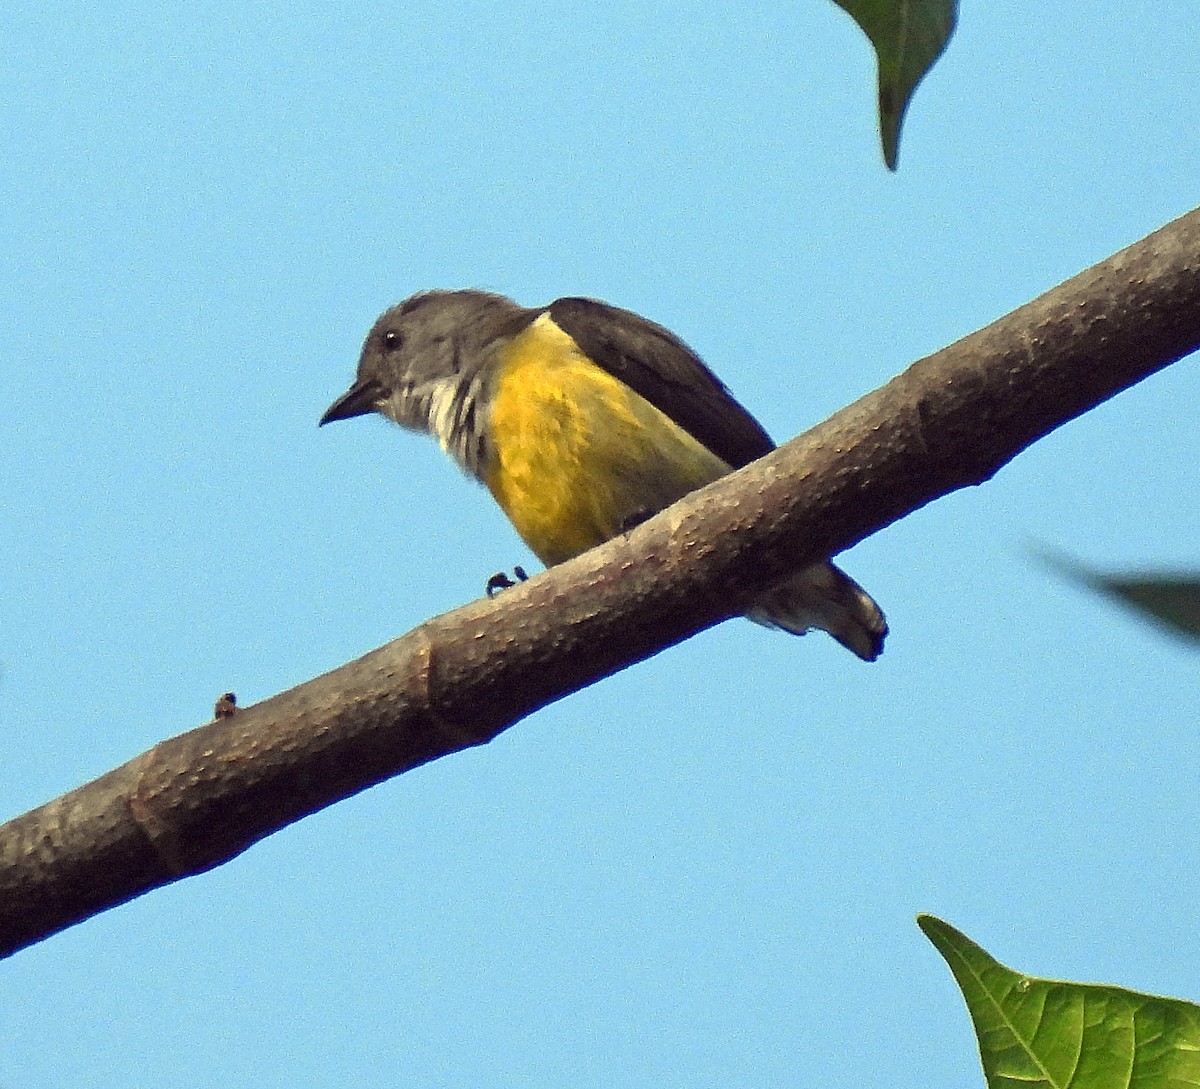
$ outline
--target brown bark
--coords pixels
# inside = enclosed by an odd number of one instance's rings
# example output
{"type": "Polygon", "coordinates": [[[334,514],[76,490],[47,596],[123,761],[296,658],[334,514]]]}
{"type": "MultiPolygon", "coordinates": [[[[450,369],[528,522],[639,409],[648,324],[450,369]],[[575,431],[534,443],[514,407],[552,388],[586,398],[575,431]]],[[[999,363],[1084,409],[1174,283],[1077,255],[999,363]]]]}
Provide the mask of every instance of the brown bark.
{"type": "Polygon", "coordinates": [[[840,551],[939,496],[986,479],[1037,438],[1200,346],[1200,209],[961,341],[917,363],[891,382],[760,461],[704,489],[625,536],[503,593],[429,621],[388,645],[306,684],[162,743],[98,779],[0,827],[0,956],[155,887],[217,865],[294,820],[421,763],[488,740],[534,710],[742,610],[756,593],[799,564],[840,551]]]}

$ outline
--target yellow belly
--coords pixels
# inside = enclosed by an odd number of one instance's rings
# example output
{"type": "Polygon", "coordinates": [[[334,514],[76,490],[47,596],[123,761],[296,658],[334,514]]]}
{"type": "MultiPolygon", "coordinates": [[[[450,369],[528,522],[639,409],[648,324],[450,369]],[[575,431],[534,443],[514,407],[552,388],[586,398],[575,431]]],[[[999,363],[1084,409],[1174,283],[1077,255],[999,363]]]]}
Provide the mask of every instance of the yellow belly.
{"type": "Polygon", "coordinates": [[[637,393],[586,358],[571,338],[544,314],[506,348],[490,402],[489,425],[495,457],[484,472],[484,481],[525,542],[547,566],[562,562],[618,534],[639,518],[659,511],[691,491],[729,472],[730,467],[637,393]]]}

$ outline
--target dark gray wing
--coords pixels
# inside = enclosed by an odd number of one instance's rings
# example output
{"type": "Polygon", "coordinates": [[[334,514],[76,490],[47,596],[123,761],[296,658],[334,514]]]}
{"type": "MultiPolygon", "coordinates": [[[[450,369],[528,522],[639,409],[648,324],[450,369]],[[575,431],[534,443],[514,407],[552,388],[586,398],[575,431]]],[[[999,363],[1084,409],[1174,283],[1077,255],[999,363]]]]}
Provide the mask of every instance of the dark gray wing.
{"type": "Polygon", "coordinates": [[[587,298],[560,298],[547,308],[552,320],[573,339],[590,359],[638,393],[734,468],[739,468],[775,448],[773,442],[753,416],[735,400],[726,387],[683,342],[666,329],[630,311],[587,298]]]}

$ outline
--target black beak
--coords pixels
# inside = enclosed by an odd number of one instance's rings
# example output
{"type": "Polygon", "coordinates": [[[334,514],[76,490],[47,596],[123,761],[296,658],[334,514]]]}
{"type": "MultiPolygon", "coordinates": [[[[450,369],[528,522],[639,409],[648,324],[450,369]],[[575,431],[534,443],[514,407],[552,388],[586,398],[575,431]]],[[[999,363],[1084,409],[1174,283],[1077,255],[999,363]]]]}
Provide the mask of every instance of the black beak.
{"type": "Polygon", "coordinates": [[[377,405],[383,397],[383,390],[379,383],[373,380],[355,381],[353,386],[330,406],[319,421],[319,427],[332,422],[366,414],[375,411],[377,405]]]}

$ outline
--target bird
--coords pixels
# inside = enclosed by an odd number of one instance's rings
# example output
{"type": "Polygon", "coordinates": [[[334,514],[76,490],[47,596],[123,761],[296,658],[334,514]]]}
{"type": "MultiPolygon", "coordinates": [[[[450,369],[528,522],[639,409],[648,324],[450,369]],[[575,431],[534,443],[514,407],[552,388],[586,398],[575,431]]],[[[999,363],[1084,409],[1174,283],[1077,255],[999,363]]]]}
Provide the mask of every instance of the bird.
{"type": "MultiPolygon", "coordinates": [[[[320,425],[376,412],[407,429],[429,433],[462,469],[488,489],[528,547],[549,568],[622,533],[691,492],[771,452],[776,444],[694,351],[668,329],[632,312],[589,297],[563,297],[543,307],[527,308],[500,294],[469,289],[421,291],[383,312],[365,338],[353,385],[322,414],[320,425]]],[[[830,561],[805,566],[759,597],[746,614],[755,622],[796,634],[820,628],[865,661],[878,659],[888,630],[884,615],[869,594],[830,561]]]]}

